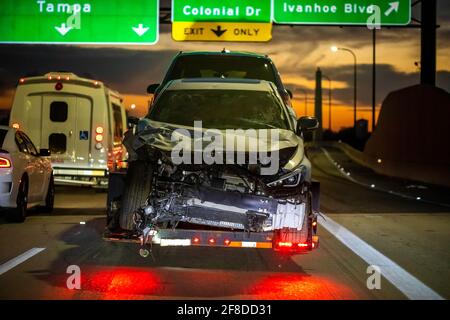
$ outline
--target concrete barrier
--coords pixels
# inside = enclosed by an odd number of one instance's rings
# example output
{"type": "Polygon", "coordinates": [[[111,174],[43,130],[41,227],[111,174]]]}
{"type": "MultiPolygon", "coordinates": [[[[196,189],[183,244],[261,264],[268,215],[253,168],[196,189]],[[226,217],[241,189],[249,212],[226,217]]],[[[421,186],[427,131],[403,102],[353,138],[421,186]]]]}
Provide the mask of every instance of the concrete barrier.
{"type": "Polygon", "coordinates": [[[333,142],[323,142],[323,146],[328,146],[338,148],[354,161],[363,166],[371,169],[378,173],[383,175],[417,181],[432,184],[450,187],[450,167],[448,166],[440,165],[426,166],[422,164],[403,162],[402,163],[384,159],[372,157],[360,151],[353,148],[349,145],[345,143],[333,142]]]}

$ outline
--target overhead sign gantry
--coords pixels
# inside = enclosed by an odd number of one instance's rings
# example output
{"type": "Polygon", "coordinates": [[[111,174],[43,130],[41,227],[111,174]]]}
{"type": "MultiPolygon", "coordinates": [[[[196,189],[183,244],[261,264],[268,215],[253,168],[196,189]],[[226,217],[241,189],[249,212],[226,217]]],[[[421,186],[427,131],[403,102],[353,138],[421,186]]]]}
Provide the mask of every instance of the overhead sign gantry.
{"type": "Polygon", "coordinates": [[[265,42],[271,40],[272,34],[271,11],[271,0],[223,0],[219,1],[215,0],[172,0],[172,36],[175,41],[226,41],[265,42]]]}
{"type": "Polygon", "coordinates": [[[172,23],[172,38],[178,41],[227,41],[266,42],[272,39],[272,22],[276,24],[297,25],[367,25],[371,23],[383,26],[407,26],[411,20],[411,0],[231,0],[172,0],[172,7],[160,9],[158,0],[0,0],[0,43],[103,44],[157,44],[160,23],[172,23]],[[166,12],[161,19],[160,12],[166,12]]]}
{"type": "Polygon", "coordinates": [[[62,44],[66,43],[101,44],[153,44],[158,41],[159,29],[159,0],[57,0],[0,0],[0,43],[49,43],[62,44]]]}

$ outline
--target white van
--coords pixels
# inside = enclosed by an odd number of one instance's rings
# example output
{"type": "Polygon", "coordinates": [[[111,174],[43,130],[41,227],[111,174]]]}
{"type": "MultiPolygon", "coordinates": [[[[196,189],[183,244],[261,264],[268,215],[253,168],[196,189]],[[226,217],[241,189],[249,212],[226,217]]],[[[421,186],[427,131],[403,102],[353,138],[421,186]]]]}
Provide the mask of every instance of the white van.
{"type": "Polygon", "coordinates": [[[73,73],[59,72],[51,72],[43,76],[24,78],[20,79],[16,91],[10,116],[10,126],[25,131],[39,149],[50,149],[55,183],[106,186],[108,172],[124,167],[127,154],[125,148],[122,144],[122,138],[127,126],[127,118],[122,98],[118,92],[112,90],[99,81],[79,77],[73,73]]]}

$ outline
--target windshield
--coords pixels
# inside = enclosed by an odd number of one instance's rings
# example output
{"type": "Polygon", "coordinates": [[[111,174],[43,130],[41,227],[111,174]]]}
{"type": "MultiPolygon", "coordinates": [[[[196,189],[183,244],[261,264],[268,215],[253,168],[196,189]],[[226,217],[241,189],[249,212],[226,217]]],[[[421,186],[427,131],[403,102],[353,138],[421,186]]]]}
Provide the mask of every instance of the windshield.
{"type": "Polygon", "coordinates": [[[176,58],[173,68],[170,71],[165,82],[178,79],[187,78],[240,78],[264,80],[277,83],[275,77],[273,68],[269,61],[263,58],[240,56],[210,55],[189,55],[176,58]]]}
{"type": "Polygon", "coordinates": [[[286,118],[283,108],[277,97],[270,92],[264,91],[232,90],[166,90],[158,99],[150,111],[149,118],[156,121],[192,127],[195,121],[202,120],[202,126],[206,128],[229,129],[266,129],[273,128],[288,129],[286,118]]]}

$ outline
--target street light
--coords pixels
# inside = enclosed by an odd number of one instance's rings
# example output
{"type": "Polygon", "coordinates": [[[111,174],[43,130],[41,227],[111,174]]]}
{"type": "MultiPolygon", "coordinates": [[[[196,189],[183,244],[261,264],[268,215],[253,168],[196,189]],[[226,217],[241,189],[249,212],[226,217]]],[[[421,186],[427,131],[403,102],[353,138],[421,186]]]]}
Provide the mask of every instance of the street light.
{"type": "Polygon", "coordinates": [[[331,49],[332,52],[343,51],[349,52],[353,57],[354,59],[354,128],[356,128],[356,119],[357,99],[357,59],[355,54],[351,49],[334,46],[332,46],[331,49]]]}
{"type": "Polygon", "coordinates": [[[332,90],[331,79],[326,75],[322,75],[322,77],[328,80],[329,84],[329,89],[328,91],[329,95],[328,99],[329,105],[328,112],[329,110],[329,125],[328,125],[330,132],[332,131],[331,126],[331,99],[332,93],[331,95],[332,90]]]}
{"type": "Polygon", "coordinates": [[[304,93],[305,97],[305,115],[307,115],[307,98],[308,100],[307,91],[305,89],[297,88],[297,89],[303,93],[304,93]]]}

